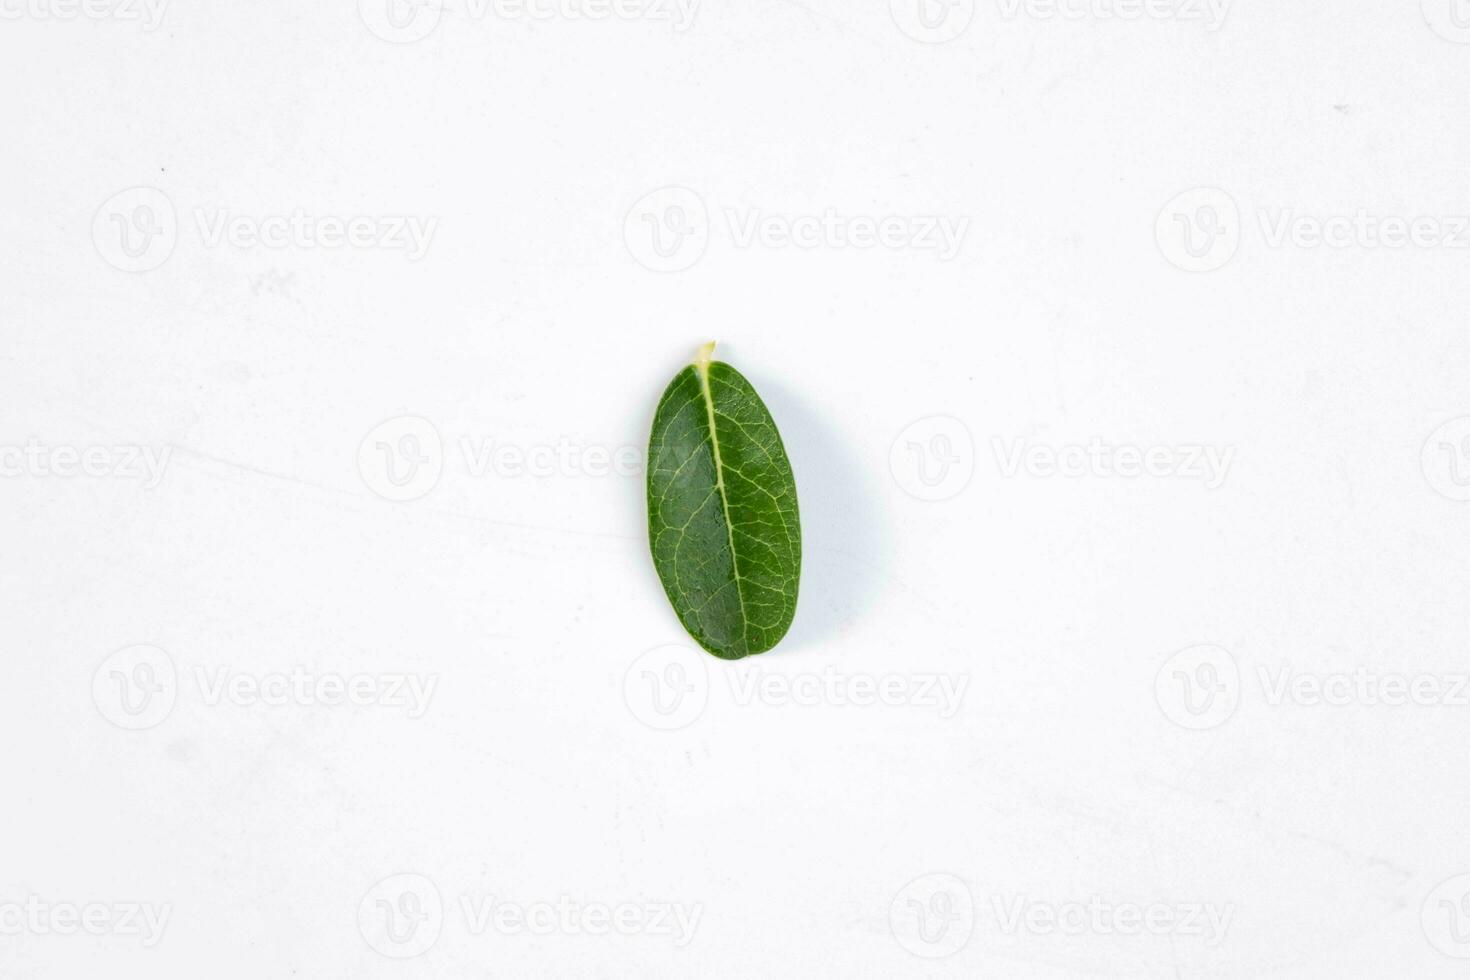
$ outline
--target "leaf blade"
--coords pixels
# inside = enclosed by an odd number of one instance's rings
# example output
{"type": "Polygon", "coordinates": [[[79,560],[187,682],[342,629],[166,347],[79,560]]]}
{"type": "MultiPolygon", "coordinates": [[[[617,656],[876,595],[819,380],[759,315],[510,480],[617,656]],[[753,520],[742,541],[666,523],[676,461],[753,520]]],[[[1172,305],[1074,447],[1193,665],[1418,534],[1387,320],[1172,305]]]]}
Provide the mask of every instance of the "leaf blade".
{"type": "Polygon", "coordinates": [[[774,420],[750,383],[730,365],[710,360],[708,347],[697,361],[679,372],[665,390],[655,414],[648,455],[648,500],[650,548],[659,577],[682,625],[705,650],[726,660],[769,651],[784,635],[794,617],[800,572],[800,528],[794,477],[774,420]]]}

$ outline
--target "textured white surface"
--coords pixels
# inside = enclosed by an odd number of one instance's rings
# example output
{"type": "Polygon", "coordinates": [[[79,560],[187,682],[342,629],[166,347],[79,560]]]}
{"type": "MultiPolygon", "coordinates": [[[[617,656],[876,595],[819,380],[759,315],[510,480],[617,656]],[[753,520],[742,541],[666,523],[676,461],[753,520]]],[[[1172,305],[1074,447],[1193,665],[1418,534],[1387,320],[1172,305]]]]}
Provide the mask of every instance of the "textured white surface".
{"type": "Polygon", "coordinates": [[[1069,2],[1055,18],[1040,1],[705,3],[696,10],[622,0],[609,18],[532,17],[513,4],[138,3],[0,0],[3,347],[0,351],[0,609],[9,628],[0,706],[0,975],[19,978],[784,977],[1463,977],[1470,948],[1466,663],[1470,473],[1467,300],[1470,14],[1451,3],[1069,2]],[[776,652],[734,665],[691,655],[646,556],[639,453],[661,386],[709,338],[766,396],[796,466],[808,558],[796,626],[776,652]]]}

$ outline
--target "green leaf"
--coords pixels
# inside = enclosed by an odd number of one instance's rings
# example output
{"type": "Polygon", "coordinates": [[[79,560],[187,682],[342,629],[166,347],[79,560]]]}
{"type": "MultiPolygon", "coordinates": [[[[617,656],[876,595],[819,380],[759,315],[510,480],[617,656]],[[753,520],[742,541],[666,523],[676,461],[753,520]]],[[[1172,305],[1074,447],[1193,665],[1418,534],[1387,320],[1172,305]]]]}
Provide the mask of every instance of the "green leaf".
{"type": "Polygon", "coordinates": [[[748,381],[728,364],[710,360],[714,344],[709,343],[692,364],[679,372],[664,391],[656,412],[649,446],[647,488],[650,544],[655,567],[675,611],[687,631],[705,649],[719,658],[736,659],[770,650],[785,634],[795,614],[800,568],[801,545],[795,481],[782,441],[768,410],[748,381]]]}

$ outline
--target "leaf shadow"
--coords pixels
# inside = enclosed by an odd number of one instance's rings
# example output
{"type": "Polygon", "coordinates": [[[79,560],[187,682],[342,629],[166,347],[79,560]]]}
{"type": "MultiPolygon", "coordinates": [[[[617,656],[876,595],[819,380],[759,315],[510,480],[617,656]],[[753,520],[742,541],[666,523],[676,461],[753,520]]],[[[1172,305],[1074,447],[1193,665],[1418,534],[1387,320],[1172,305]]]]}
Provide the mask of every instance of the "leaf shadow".
{"type": "Polygon", "coordinates": [[[793,391],[762,375],[750,378],[775,421],[795,474],[801,526],[803,559],[796,614],[788,635],[770,654],[789,652],[833,640],[856,625],[870,606],[881,585],[881,557],[885,547],[886,523],[872,476],[832,424],[793,391]]]}

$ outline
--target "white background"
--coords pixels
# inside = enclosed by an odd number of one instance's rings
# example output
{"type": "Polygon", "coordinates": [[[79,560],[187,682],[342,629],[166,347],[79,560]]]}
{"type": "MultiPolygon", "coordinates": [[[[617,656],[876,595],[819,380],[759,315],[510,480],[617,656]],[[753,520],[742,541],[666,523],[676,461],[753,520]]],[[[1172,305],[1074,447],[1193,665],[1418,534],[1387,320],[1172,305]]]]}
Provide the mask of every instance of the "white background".
{"type": "Polygon", "coordinates": [[[1329,247],[1271,230],[1304,215],[1453,219],[1468,212],[1470,53],[1448,2],[1231,3],[1221,23],[1177,0],[1124,20],[1075,0],[1071,19],[1003,0],[932,7],[928,31],[907,1],[705,3],[686,24],[644,8],[599,20],[470,5],[387,9],[366,4],[174,2],[157,21],[121,0],[2,0],[0,372],[0,607],[8,624],[0,826],[0,975],[19,978],[764,977],[1462,977],[1470,934],[1465,705],[1468,504],[1466,240],[1390,248],[1358,236],[1329,247]],[[691,652],[646,555],[642,476],[561,463],[539,476],[471,466],[463,446],[642,448],[661,387],[706,339],[758,386],[781,428],[798,477],[806,559],[796,625],[775,652],[733,665],[691,652]],[[699,906],[694,935],[476,928],[461,908],[498,902],[699,906]],[[1192,475],[1005,466],[1011,447],[1063,451],[1100,444],[1232,453],[1220,485],[1192,475]],[[381,684],[405,674],[437,684],[420,718],[403,706],[209,694],[218,677],[261,683],[294,671],[381,684]],[[434,221],[427,249],[211,239],[222,217],[247,230],[299,212],[307,220],[434,221]],[[1355,689],[1341,705],[1271,694],[1283,671],[1323,680],[1356,670],[1445,685],[1432,704],[1391,704],[1355,689]],[[166,906],[162,936],[117,927],[66,935],[25,906],[166,906]],[[169,453],[162,478],[55,473],[91,446],[169,453]],[[829,215],[843,223],[897,219],[897,248],[820,233],[812,248],[779,244],[779,227],[829,215]],[[1076,903],[1163,908],[1180,921],[1155,931],[1090,919],[1048,931],[1044,914],[1076,903]],[[374,932],[408,883],[429,881],[444,909],[398,946],[374,932]],[[421,481],[389,500],[388,458],[423,433],[421,481]],[[952,258],[901,234],[939,216],[968,223],[952,258]],[[653,252],[649,217],[692,232],[667,258],[653,252]],[[842,683],[894,684],[898,703],[855,704],[842,683]],[[1223,937],[1181,921],[1191,905],[1230,913],[1223,937]],[[919,693],[941,679],[964,690],[949,714],[919,693]],[[684,707],[667,717],[645,695],[667,679],[684,707]],[[836,683],[795,704],[778,684],[836,683]],[[1019,900],[1042,926],[1007,919],[1019,900]]]}

